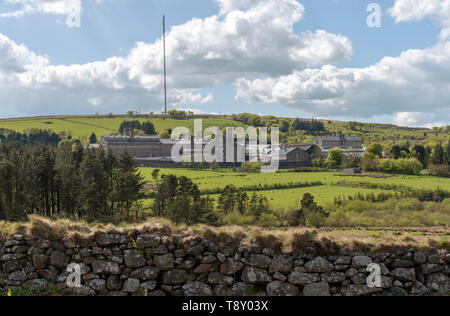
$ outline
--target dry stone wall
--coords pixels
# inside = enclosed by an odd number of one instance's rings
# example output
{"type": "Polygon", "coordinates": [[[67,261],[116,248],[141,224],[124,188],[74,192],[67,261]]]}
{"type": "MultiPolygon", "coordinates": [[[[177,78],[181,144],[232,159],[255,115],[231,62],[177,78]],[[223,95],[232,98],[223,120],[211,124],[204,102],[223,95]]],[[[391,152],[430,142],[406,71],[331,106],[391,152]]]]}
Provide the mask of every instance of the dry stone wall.
{"type": "Polygon", "coordinates": [[[137,295],[160,296],[164,295],[201,296],[238,296],[257,295],[280,296],[355,296],[384,294],[403,295],[418,295],[450,292],[450,254],[440,251],[399,250],[387,252],[367,253],[345,252],[329,255],[320,254],[313,248],[298,250],[292,253],[284,254],[277,250],[255,246],[230,246],[197,237],[191,237],[179,240],[160,234],[143,234],[131,239],[128,235],[102,233],[80,243],[72,241],[52,241],[21,236],[16,236],[0,245],[0,291],[20,286],[35,289],[46,288],[49,283],[55,284],[65,295],[102,295],[118,296],[137,295]],[[372,263],[378,263],[381,269],[381,288],[371,288],[367,286],[367,266],[372,263]],[[81,287],[67,287],[67,266],[76,262],[81,269],[81,287]]]}

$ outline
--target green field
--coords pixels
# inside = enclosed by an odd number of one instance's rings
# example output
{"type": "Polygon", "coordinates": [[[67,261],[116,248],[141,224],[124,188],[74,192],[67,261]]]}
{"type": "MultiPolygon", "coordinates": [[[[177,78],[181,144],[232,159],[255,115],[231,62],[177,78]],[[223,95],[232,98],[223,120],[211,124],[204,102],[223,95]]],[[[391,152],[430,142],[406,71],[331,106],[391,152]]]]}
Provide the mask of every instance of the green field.
{"type": "MultiPolygon", "coordinates": [[[[286,184],[290,182],[311,182],[320,181],[327,185],[341,181],[356,183],[365,182],[384,184],[393,184],[407,186],[414,189],[437,189],[450,190],[450,178],[443,178],[427,176],[404,176],[400,175],[384,178],[360,177],[342,177],[340,173],[332,172],[281,172],[274,174],[246,173],[235,173],[230,170],[220,171],[201,171],[185,169],[161,169],[160,174],[173,174],[179,176],[185,176],[194,180],[199,186],[200,190],[205,189],[210,189],[219,187],[224,188],[227,184],[232,184],[238,187],[253,185],[276,184],[282,183],[286,184]]],[[[141,172],[149,183],[154,183],[151,174],[154,168],[141,168],[141,172]]]]}
{"type": "MultiPolygon", "coordinates": [[[[179,176],[185,176],[192,179],[199,187],[200,191],[209,189],[223,188],[231,183],[237,188],[246,186],[283,184],[287,184],[293,182],[311,182],[320,181],[325,185],[304,188],[292,189],[269,190],[255,192],[259,195],[262,195],[268,198],[271,205],[277,208],[282,208],[286,209],[297,207],[304,193],[309,193],[313,194],[318,204],[324,206],[328,203],[333,202],[336,197],[353,196],[359,193],[365,194],[372,193],[377,194],[383,192],[392,192],[379,189],[370,189],[332,185],[331,184],[344,180],[351,183],[357,184],[362,182],[366,182],[382,184],[392,184],[405,186],[415,189],[439,189],[450,190],[450,179],[433,177],[417,176],[396,176],[385,178],[359,177],[342,177],[340,173],[324,172],[305,172],[301,173],[287,172],[282,172],[274,174],[246,173],[236,173],[228,170],[220,171],[209,171],[182,169],[161,169],[159,174],[173,174],[179,176]]],[[[154,183],[151,174],[154,168],[141,168],[140,171],[148,183],[154,183]]],[[[219,195],[209,195],[217,200],[219,195]]],[[[149,206],[150,201],[146,201],[144,206],[149,206]]]]}
{"type": "MultiPolygon", "coordinates": [[[[338,197],[351,195],[352,196],[358,193],[368,194],[372,192],[375,194],[388,191],[379,190],[356,188],[350,188],[324,185],[314,187],[294,189],[288,189],[264,191],[259,191],[255,193],[264,196],[269,200],[269,204],[275,209],[281,209],[288,210],[292,208],[298,208],[300,201],[305,193],[310,193],[315,197],[315,201],[321,206],[325,206],[330,203],[333,203],[334,199],[338,197]]],[[[217,200],[219,196],[218,194],[209,196],[217,200]]],[[[250,195],[254,193],[251,191],[250,195]]]]}
{"type": "MultiPolygon", "coordinates": [[[[156,118],[145,118],[141,117],[137,118],[122,116],[110,117],[102,117],[98,118],[94,117],[71,116],[69,117],[48,117],[9,119],[0,120],[0,128],[10,129],[19,132],[24,132],[30,129],[40,129],[51,130],[58,134],[64,131],[66,135],[70,135],[81,140],[87,140],[93,131],[99,137],[117,132],[121,123],[125,120],[151,121],[154,125],[157,132],[168,129],[173,129],[177,127],[188,127],[192,132],[194,125],[194,119],[179,120],[156,118]]],[[[220,128],[231,127],[245,126],[244,124],[224,118],[209,118],[203,120],[203,128],[207,128],[212,126],[216,126],[220,128]]]]}

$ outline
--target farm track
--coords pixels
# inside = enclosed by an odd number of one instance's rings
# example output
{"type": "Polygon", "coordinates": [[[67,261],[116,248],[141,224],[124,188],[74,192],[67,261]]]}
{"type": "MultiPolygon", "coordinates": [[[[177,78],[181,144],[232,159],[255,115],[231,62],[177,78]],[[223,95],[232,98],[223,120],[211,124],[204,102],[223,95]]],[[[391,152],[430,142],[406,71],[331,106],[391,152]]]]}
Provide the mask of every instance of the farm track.
{"type": "Polygon", "coordinates": [[[97,128],[103,129],[109,131],[115,132],[115,130],[109,129],[105,127],[102,126],[89,123],[76,121],[67,119],[60,118],[59,120],[67,122],[71,122],[72,123],[84,125],[97,128]]]}

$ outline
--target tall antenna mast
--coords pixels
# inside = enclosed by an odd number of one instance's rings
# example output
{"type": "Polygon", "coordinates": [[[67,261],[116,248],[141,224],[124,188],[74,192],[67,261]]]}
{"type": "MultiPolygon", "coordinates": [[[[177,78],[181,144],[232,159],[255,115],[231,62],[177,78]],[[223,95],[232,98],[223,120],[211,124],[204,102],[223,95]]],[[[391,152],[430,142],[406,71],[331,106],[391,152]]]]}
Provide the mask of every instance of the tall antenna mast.
{"type": "Polygon", "coordinates": [[[165,104],[164,111],[166,117],[167,115],[167,82],[166,59],[166,43],[165,36],[166,32],[165,23],[165,15],[163,15],[163,45],[164,63],[164,93],[165,97],[164,106],[165,104]]]}

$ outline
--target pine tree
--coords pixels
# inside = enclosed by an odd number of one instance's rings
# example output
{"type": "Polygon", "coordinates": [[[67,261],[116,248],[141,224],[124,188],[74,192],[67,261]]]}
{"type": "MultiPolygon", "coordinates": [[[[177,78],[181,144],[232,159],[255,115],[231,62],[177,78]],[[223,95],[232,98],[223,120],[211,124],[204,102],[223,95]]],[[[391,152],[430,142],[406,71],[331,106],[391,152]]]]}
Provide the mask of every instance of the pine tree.
{"type": "Polygon", "coordinates": [[[446,153],[446,164],[450,166],[450,139],[447,144],[446,153]]]}
{"type": "Polygon", "coordinates": [[[56,155],[55,167],[58,190],[58,202],[59,212],[71,218],[75,217],[77,215],[81,215],[80,213],[76,214],[77,211],[80,210],[79,205],[80,200],[79,187],[80,179],[78,170],[78,163],[76,159],[79,157],[72,152],[72,146],[69,144],[58,148],[56,155]]]}
{"type": "Polygon", "coordinates": [[[117,200],[121,208],[122,212],[122,216],[124,216],[124,211],[126,215],[125,217],[128,221],[130,218],[130,213],[132,205],[140,198],[140,189],[143,183],[143,178],[134,163],[133,159],[126,150],[121,156],[119,160],[117,172],[115,179],[114,189],[116,193],[117,200]]]}
{"type": "Polygon", "coordinates": [[[95,133],[93,133],[90,135],[89,142],[90,140],[90,144],[96,144],[97,142],[97,137],[95,133]]]}
{"type": "Polygon", "coordinates": [[[147,135],[157,135],[154,125],[149,121],[143,123],[141,128],[143,132],[147,135]]]}
{"type": "Polygon", "coordinates": [[[435,165],[440,165],[444,164],[445,160],[445,153],[441,143],[437,143],[433,151],[432,158],[431,162],[435,165]]]}
{"type": "Polygon", "coordinates": [[[107,203],[108,193],[108,176],[105,171],[103,163],[99,156],[97,156],[94,150],[88,150],[85,154],[82,162],[80,166],[80,179],[81,207],[89,220],[96,220],[106,216],[105,212],[107,203]]]}

